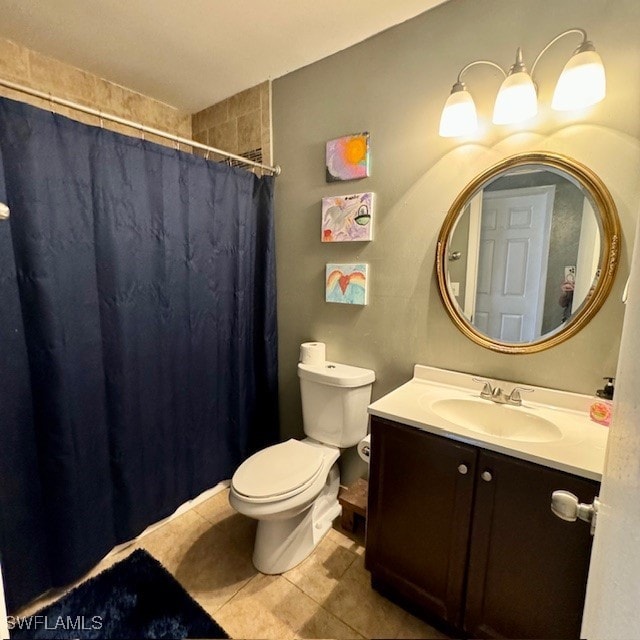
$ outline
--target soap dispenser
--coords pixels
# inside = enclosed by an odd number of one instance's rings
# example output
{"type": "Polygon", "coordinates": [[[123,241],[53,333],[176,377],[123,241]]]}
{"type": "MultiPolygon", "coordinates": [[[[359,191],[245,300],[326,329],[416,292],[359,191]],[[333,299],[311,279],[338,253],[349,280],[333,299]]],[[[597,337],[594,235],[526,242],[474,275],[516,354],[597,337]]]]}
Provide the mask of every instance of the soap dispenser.
{"type": "Polygon", "coordinates": [[[612,401],[614,394],[614,377],[605,377],[606,382],[603,388],[596,391],[597,400],[592,403],[590,409],[590,417],[593,421],[605,426],[609,426],[612,418],[612,401]]]}

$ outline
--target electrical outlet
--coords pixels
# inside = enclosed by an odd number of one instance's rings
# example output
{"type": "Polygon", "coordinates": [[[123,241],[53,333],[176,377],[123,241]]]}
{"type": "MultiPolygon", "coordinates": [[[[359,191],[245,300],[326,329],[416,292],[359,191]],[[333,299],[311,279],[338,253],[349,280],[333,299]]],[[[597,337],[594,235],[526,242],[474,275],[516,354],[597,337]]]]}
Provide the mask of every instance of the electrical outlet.
{"type": "Polygon", "coordinates": [[[452,294],[456,297],[460,296],[459,295],[459,287],[460,283],[458,282],[450,282],[450,287],[452,294]]]}
{"type": "Polygon", "coordinates": [[[571,265],[573,266],[565,266],[564,269],[564,277],[565,281],[575,281],[576,269],[576,265],[571,265]]]}

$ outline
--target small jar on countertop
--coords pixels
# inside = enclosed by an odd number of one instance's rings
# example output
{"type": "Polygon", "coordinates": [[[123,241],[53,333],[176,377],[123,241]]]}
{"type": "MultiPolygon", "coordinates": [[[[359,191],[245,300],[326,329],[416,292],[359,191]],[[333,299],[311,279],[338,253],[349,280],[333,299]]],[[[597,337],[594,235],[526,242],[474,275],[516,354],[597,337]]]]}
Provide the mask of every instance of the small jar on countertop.
{"type": "Polygon", "coordinates": [[[590,418],[595,422],[609,427],[612,416],[612,402],[614,394],[614,377],[605,377],[606,382],[603,388],[596,391],[597,399],[590,405],[590,418]]]}

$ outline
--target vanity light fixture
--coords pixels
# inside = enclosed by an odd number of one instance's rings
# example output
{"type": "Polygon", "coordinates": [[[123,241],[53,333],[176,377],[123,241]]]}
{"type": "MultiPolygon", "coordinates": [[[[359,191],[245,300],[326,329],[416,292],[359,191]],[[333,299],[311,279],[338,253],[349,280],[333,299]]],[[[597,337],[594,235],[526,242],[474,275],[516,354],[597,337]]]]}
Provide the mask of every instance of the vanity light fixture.
{"type": "Polygon", "coordinates": [[[529,73],[524,63],[521,48],[517,49],[515,62],[507,73],[497,63],[487,60],[476,60],[464,66],[461,70],[442,111],[439,133],[443,137],[456,137],[472,135],[477,129],[478,123],[475,103],[461,77],[474,65],[489,65],[498,69],[505,76],[496,98],[492,120],[494,124],[513,124],[528,120],[537,114],[537,90],[532,77],[540,57],[557,41],[567,34],[580,33],[584,39],[566,64],[557,82],[551,105],[552,109],[561,111],[582,109],[597,103],[605,97],[606,89],[605,71],[600,57],[583,29],[573,28],[561,33],[549,42],[536,57],[529,73]]]}

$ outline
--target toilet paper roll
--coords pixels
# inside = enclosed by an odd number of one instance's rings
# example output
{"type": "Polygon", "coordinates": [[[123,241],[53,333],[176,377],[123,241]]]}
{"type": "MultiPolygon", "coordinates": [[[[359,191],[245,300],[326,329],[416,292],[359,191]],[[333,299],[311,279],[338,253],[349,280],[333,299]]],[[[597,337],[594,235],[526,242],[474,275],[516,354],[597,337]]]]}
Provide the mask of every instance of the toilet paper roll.
{"type": "Polygon", "coordinates": [[[362,460],[369,464],[370,460],[370,433],[358,443],[357,448],[358,454],[362,460]]]}
{"type": "Polygon", "coordinates": [[[314,365],[320,365],[324,363],[326,358],[326,348],[325,343],[317,342],[309,342],[307,343],[302,343],[300,347],[300,357],[299,361],[303,364],[314,365]]]}

